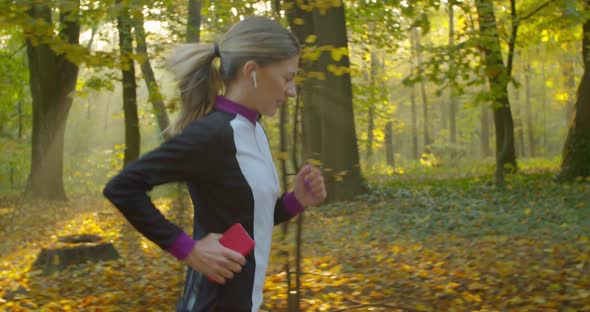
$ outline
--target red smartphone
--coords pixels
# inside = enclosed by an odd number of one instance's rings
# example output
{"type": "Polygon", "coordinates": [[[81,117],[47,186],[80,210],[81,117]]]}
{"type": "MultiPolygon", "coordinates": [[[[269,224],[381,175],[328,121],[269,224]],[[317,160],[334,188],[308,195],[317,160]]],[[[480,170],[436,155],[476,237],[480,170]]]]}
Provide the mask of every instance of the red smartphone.
{"type": "Polygon", "coordinates": [[[238,252],[244,256],[250,253],[253,249],[255,245],[254,241],[245,230],[240,223],[236,223],[229,228],[222,236],[219,241],[222,245],[228,248],[238,252]]]}
{"type": "MultiPolygon", "coordinates": [[[[245,230],[239,222],[233,225],[225,232],[223,234],[219,241],[225,247],[233,250],[238,252],[244,256],[248,255],[253,249],[255,245],[254,241],[245,230]]],[[[210,282],[217,282],[210,277],[208,277],[210,282]]]]}

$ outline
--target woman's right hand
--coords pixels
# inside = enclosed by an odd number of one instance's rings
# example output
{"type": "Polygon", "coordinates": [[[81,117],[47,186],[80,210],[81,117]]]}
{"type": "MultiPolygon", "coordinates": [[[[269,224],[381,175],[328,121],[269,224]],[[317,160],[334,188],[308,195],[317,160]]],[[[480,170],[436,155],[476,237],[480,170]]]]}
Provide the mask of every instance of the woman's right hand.
{"type": "Polygon", "coordinates": [[[234,274],[240,272],[243,266],[246,262],[245,258],[239,253],[223,246],[219,241],[221,234],[211,233],[197,242],[187,257],[183,261],[189,265],[193,269],[204,274],[216,282],[221,284],[225,284],[226,280],[233,278],[234,274]]]}

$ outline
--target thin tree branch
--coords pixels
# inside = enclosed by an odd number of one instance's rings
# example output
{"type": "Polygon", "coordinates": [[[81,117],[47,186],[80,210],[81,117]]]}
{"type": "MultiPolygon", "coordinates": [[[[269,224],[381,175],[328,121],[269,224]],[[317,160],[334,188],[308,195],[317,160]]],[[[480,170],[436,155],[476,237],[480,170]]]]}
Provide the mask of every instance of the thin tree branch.
{"type": "Polygon", "coordinates": [[[516,0],[510,0],[511,6],[511,12],[512,30],[511,35],[509,41],[509,51],[507,65],[507,79],[511,77],[513,65],[515,45],[520,21],[517,16],[516,5],[516,0]]]}
{"type": "Polygon", "coordinates": [[[94,24],[91,29],[91,36],[86,46],[87,50],[91,50],[94,41],[95,35],[96,37],[97,29],[98,25],[94,24]]]}
{"type": "Polygon", "coordinates": [[[521,18],[518,17],[516,9],[516,0],[510,0],[511,8],[511,12],[512,30],[510,38],[508,43],[509,45],[509,51],[507,69],[507,77],[511,77],[512,73],[513,66],[515,45],[519,26],[521,22],[533,16],[556,0],[550,0],[528,14],[521,18]]]}
{"type": "Polygon", "coordinates": [[[550,0],[545,3],[525,16],[519,19],[521,21],[528,19],[536,14],[540,11],[548,6],[554,2],[556,1],[554,0],[550,0]]]}
{"type": "Polygon", "coordinates": [[[23,43],[20,47],[9,55],[8,54],[8,58],[12,58],[13,57],[17,54],[24,48],[26,47],[26,43],[23,43]]]}

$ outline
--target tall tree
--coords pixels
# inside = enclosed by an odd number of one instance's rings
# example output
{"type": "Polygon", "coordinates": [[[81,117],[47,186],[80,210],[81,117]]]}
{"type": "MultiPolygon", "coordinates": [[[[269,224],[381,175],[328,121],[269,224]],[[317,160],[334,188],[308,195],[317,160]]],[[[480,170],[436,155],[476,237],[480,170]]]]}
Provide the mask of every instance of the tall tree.
{"type": "Polygon", "coordinates": [[[512,86],[511,89],[509,85],[509,90],[511,90],[512,96],[512,100],[511,102],[514,109],[514,120],[515,142],[515,150],[517,157],[525,157],[526,154],[525,149],[525,145],[524,130],[522,113],[521,113],[523,104],[522,106],[521,89],[517,86],[512,86]]]}
{"type": "MultiPolygon", "coordinates": [[[[577,177],[586,177],[590,176],[590,20],[587,20],[583,26],[582,53],[584,73],[578,87],[577,102],[576,101],[574,116],[571,123],[563,150],[563,159],[559,178],[563,180],[571,180],[577,177]]],[[[590,9],[590,0],[585,0],[586,9],[590,9]]]]}
{"type": "Polygon", "coordinates": [[[303,145],[302,152],[304,161],[315,160],[320,161],[321,143],[321,115],[320,113],[321,103],[316,100],[315,81],[313,74],[320,71],[318,61],[310,56],[312,51],[317,49],[316,44],[308,38],[313,38],[315,30],[313,15],[311,10],[305,10],[301,7],[309,7],[306,1],[286,1],[285,7],[288,8],[288,15],[289,23],[294,34],[303,45],[303,53],[301,61],[300,76],[303,80],[299,83],[298,90],[302,104],[302,127],[303,145]]]}
{"type": "Polygon", "coordinates": [[[521,91],[517,89],[515,92],[514,111],[515,119],[514,117],[515,135],[515,143],[516,153],[519,157],[523,158],[527,156],[525,145],[526,140],[524,134],[524,127],[523,120],[522,107],[521,109],[522,103],[518,100],[520,100],[520,96],[516,97],[521,91]]]}
{"type": "Polygon", "coordinates": [[[421,95],[423,106],[423,126],[424,144],[424,148],[427,152],[428,146],[432,143],[431,139],[430,130],[429,105],[426,90],[426,82],[424,78],[422,78],[423,74],[422,45],[422,35],[417,29],[413,29],[415,41],[415,50],[418,70],[421,77],[420,82],[420,87],[421,95]]]}
{"type": "MultiPolygon", "coordinates": [[[[309,57],[309,52],[315,48],[313,40],[308,40],[314,33],[314,22],[311,10],[304,10],[303,7],[308,7],[307,1],[286,0],[284,6],[287,13],[287,18],[292,31],[302,45],[303,51],[303,55],[300,62],[300,76],[304,78],[298,82],[297,103],[303,102],[301,121],[302,125],[302,156],[303,162],[310,162],[311,159],[319,162],[321,149],[321,136],[320,103],[315,100],[314,82],[311,78],[311,74],[318,71],[317,61],[309,57]]],[[[300,312],[301,294],[302,235],[304,212],[297,217],[295,261],[295,281],[294,286],[291,280],[290,267],[286,267],[288,276],[287,280],[288,292],[288,312],[300,312]]],[[[293,137],[296,138],[296,130],[293,137]]],[[[296,162],[294,154],[293,161],[296,162]]]]}
{"type": "MultiPolygon", "coordinates": [[[[395,168],[395,159],[394,140],[394,136],[393,121],[394,117],[392,113],[388,117],[389,121],[386,122],[385,127],[385,144],[386,162],[390,167],[395,168]]],[[[389,102],[389,96],[386,85],[386,80],[382,79],[380,84],[381,92],[381,97],[389,102]]],[[[385,53],[383,53],[382,61],[382,72],[385,74],[387,71],[385,53]]]]}
{"type": "MultiPolygon", "coordinates": [[[[170,132],[166,131],[170,124],[168,114],[164,103],[164,99],[162,95],[153,70],[148,52],[148,48],[146,39],[146,35],[144,27],[144,23],[143,10],[137,10],[133,15],[131,20],[134,30],[136,42],[136,51],[140,58],[140,65],[142,73],[149,95],[150,102],[152,103],[152,110],[156,118],[160,130],[164,138],[167,139],[170,137],[170,132]]],[[[141,9],[141,4],[137,6],[141,9]]]]}
{"type": "Polygon", "coordinates": [[[125,123],[125,138],[124,167],[138,158],[140,153],[140,138],[139,121],[137,108],[136,83],[134,64],[132,56],[133,50],[131,31],[131,22],[129,10],[129,3],[125,0],[117,0],[120,9],[117,16],[117,26],[119,37],[119,43],[121,60],[123,99],[123,107],[125,123]]]}
{"type": "Polygon", "coordinates": [[[490,140],[490,113],[489,115],[490,110],[489,105],[482,104],[480,108],[480,121],[481,135],[480,139],[481,147],[481,153],[482,157],[488,157],[491,155],[490,140]]]}
{"type": "MultiPolygon", "coordinates": [[[[448,5],[449,29],[449,71],[451,74],[451,79],[455,80],[456,76],[456,72],[454,64],[455,63],[454,58],[455,33],[454,26],[454,10],[455,0],[449,0],[448,5]]],[[[456,112],[457,108],[456,99],[454,93],[453,82],[450,83],[449,98],[449,111],[450,133],[450,139],[452,143],[457,143],[456,117],[456,112]]],[[[444,117],[447,114],[443,114],[443,121],[447,118],[444,117]]],[[[446,127],[446,122],[443,122],[444,127],[446,127]]],[[[443,104],[443,112],[446,111],[443,104]]]]}
{"type": "Polygon", "coordinates": [[[560,62],[561,67],[563,75],[564,87],[567,91],[567,96],[568,94],[565,110],[565,120],[568,126],[572,119],[575,105],[575,96],[576,86],[574,69],[576,64],[575,63],[575,59],[568,56],[564,61],[560,62]]]}
{"type": "MultiPolygon", "coordinates": [[[[415,87],[413,84],[409,86],[410,88],[410,95],[411,117],[411,130],[412,152],[412,157],[415,161],[420,157],[418,149],[418,135],[417,112],[417,106],[415,92],[415,87]]],[[[413,71],[415,67],[414,61],[414,57],[417,52],[415,51],[417,50],[416,45],[415,30],[411,30],[410,37],[410,56],[411,60],[410,63],[413,71]]]]}
{"type": "MultiPolygon", "coordinates": [[[[339,75],[327,73],[325,79],[317,79],[314,97],[314,105],[320,106],[322,145],[321,154],[321,160],[325,169],[330,171],[327,181],[328,201],[336,201],[349,199],[363,191],[364,180],[361,174],[353,111],[351,78],[349,74],[339,75]],[[338,92],[332,92],[328,90],[338,90],[338,92]]],[[[343,1],[334,1],[331,8],[317,8],[313,10],[315,32],[318,46],[333,47],[334,51],[346,51],[340,54],[340,59],[332,56],[336,53],[322,53],[318,61],[319,68],[326,71],[331,64],[349,70],[350,66],[345,16],[345,6],[343,1]]]]}
{"type": "Polygon", "coordinates": [[[370,52],[370,75],[369,82],[370,86],[369,99],[368,106],[369,104],[368,119],[367,136],[366,155],[366,159],[368,163],[373,154],[374,137],[375,121],[375,115],[376,103],[377,99],[376,92],[377,87],[376,85],[377,73],[378,65],[379,67],[377,56],[375,52],[370,52]]]}
{"type": "Polygon", "coordinates": [[[356,137],[352,99],[352,88],[350,76],[350,66],[344,9],[344,3],[337,1],[326,7],[319,3],[309,3],[305,1],[292,1],[300,15],[294,15],[290,23],[300,42],[306,42],[312,36],[316,44],[304,48],[302,64],[303,82],[300,89],[303,103],[303,118],[304,158],[319,160],[325,171],[328,196],[328,201],[346,200],[362,192],[364,182],[360,171],[358,147],[356,137]],[[345,73],[341,75],[329,72],[328,68],[344,68],[345,73]],[[339,90],[334,92],[327,90],[339,90]]]}
{"type": "Polygon", "coordinates": [[[524,69],[525,85],[525,113],[527,129],[528,147],[528,157],[536,157],[536,142],[534,124],[534,119],[531,99],[532,95],[531,78],[531,73],[532,69],[530,64],[526,64],[524,69]]]}
{"type": "Polygon", "coordinates": [[[59,42],[69,46],[78,46],[80,31],[80,2],[78,1],[59,2],[55,8],[53,2],[32,2],[27,14],[32,24],[25,25],[23,28],[27,36],[26,43],[30,75],[29,73],[30,86],[33,103],[33,119],[31,161],[31,168],[26,187],[25,193],[30,197],[42,199],[65,200],[66,196],[63,181],[63,159],[65,126],[73,100],[72,93],[75,89],[78,73],[78,65],[71,61],[64,52],[57,52],[50,46],[50,41],[59,42]],[[57,33],[49,31],[51,38],[36,37],[34,28],[40,28],[50,30],[55,29],[55,24],[60,24],[57,33]],[[58,22],[54,21],[54,12],[58,12],[58,22]]]}
{"type": "MultiPolygon", "coordinates": [[[[482,38],[485,38],[485,42],[481,42],[480,46],[485,57],[484,61],[486,73],[490,87],[490,92],[493,98],[493,107],[496,136],[496,172],[495,176],[497,186],[504,187],[504,176],[505,166],[509,165],[513,170],[516,169],[516,160],[514,144],[514,128],[507,87],[510,79],[510,73],[512,65],[512,54],[509,53],[509,58],[508,67],[504,64],[494,9],[492,0],[475,0],[476,5],[479,18],[479,28],[482,38]]],[[[510,42],[510,51],[513,52],[515,35],[518,26],[516,23],[510,42]]],[[[511,12],[515,13],[514,5],[511,12]]]]}

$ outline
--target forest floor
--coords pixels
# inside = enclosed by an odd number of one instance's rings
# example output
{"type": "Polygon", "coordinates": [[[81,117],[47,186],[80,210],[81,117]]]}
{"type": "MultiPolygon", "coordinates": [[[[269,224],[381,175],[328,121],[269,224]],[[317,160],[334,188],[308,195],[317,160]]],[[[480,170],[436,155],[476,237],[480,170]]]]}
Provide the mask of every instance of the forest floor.
{"type": "MultiPolygon", "coordinates": [[[[371,192],[354,200],[309,209],[304,215],[301,308],[307,311],[590,311],[590,182],[582,181],[566,184],[553,182],[554,173],[541,171],[508,176],[506,189],[501,192],[495,190],[488,175],[435,177],[431,175],[372,178],[371,192]]],[[[25,202],[15,197],[0,198],[0,295],[0,311],[171,311],[181,291],[184,272],[182,264],[136,233],[110,204],[101,198],[78,198],[59,204],[25,202]],[[57,236],[80,233],[96,234],[113,243],[122,257],[118,260],[72,266],[59,273],[46,275],[31,266],[42,248],[56,245],[57,236]]],[[[291,222],[288,237],[282,238],[280,226],[276,228],[273,253],[266,283],[263,311],[286,311],[287,297],[285,263],[288,258],[293,266],[295,222],[291,222]]],[[[174,204],[171,198],[157,199],[158,207],[167,215],[174,204]]]]}

